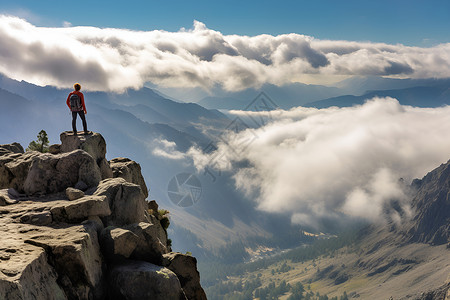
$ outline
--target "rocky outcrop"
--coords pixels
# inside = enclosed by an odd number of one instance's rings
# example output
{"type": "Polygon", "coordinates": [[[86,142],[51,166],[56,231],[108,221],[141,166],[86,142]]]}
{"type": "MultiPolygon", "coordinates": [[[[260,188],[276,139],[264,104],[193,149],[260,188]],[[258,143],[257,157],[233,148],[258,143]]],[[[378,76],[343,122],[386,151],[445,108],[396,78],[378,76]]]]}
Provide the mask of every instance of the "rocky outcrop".
{"type": "Polygon", "coordinates": [[[82,181],[89,186],[97,186],[101,178],[100,172],[91,156],[87,153],[81,150],[76,150],[71,152],[55,155],[33,151],[22,154],[18,153],[6,153],[0,157],[0,188],[13,188],[20,193],[24,193],[29,195],[38,194],[49,194],[63,191],[68,187],[74,186],[77,182],[82,181]]]}
{"type": "Polygon", "coordinates": [[[415,179],[412,184],[415,195],[412,201],[415,212],[415,216],[409,226],[407,235],[411,241],[428,243],[436,245],[450,243],[450,160],[429,173],[421,180],[415,179]]]}
{"type": "Polygon", "coordinates": [[[148,214],[146,211],[146,207],[145,198],[139,186],[135,184],[128,182],[121,178],[104,179],[93,193],[95,195],[102,196],[106,196],[112,211],[111,215],[105,218],[105,226],[120,226],[128,224],[137,223],[148,220],[148,214]]]}
{"type": "Polygon", "coordinates": [[[115,158],[109,162],[112,169],[113,177],[116,178],[122,178],[129,182],[134,183],[140,186],[143,193],[145,197],[148,197],[148,190],[145,182],[141,172],[141,168],[139,164],[127,158],[115,158]]]}
{"type": "Polygon", "coordinates": [[[63,132],[61,147],[63,151],[58,154],[31,152],[21,153],[20,147],[0,147],[0,213],[0,226],[2,233],[0,240],[0,299],[205,299],[204,292],[200,285],[195,258],[171,252],[166,227],[168,223],[167,216],[161,216],[154,202],[155,210],[149,210],[144,193],[146,189],[138,164],[127,159],[119,159],[114,163],[123,176],[102,179],[99,162],[106,152],[101,135],[93,132],[92,137],[79,135],[79,144],[63,132]],[[83,147],[91,152],[86,152],[83,147]]]}
{"type": "Polygon", "coordinates": [[[60,136],[61,143],[60,148],[60,152],[65,153],[70,152],[74,150],[79,149],[83,150],[92,156],[97,165],[100,170],[101,175],[102,179],[110,178],[113,176],[111,168],[106,158],[106,143],[102,135],[98,133],[92,133],[85,135],[75,135],[71,132],[63,132],[60,136]]]}
{"type": "Polygon", "coordinates": [[[11,153],[18,153],[22,154],[24,153],[24,149],[23,148],[19,143],[14,143],[10,144],[0,145],[0,155],[11,153]]]}
{"type": "Polygon", "coordinates": [[[192,256],[179,253],[171,253],[163,255],[164,258],[163,265],[170,270],[177,274],[184,292],[188,299],[193,299],[202,300],[206,299],[206,295],[201,287],[200,282],[200,275],[197,269],[197,262],[196,258],[192,256]]]}
{"type": "Polygon", "coordinates": [[[435,290],[424,292],[419,296],[414,298],[414,300],[446,300],[450,299],[450,282],[435,290]]]}
{"type": "Polygon", "coordinates": [[[132,261],[118,263],[113,265],[108,275],[112,294],[111,299],[115,300],[128,299],[141,299],[164,300],[172,299],[175,300],[181,300],[186,298],[176,274],[166,268],[149,263],[144,263],[132,261]],[[143,290],[143,286],[149,287],[143,290]]]}

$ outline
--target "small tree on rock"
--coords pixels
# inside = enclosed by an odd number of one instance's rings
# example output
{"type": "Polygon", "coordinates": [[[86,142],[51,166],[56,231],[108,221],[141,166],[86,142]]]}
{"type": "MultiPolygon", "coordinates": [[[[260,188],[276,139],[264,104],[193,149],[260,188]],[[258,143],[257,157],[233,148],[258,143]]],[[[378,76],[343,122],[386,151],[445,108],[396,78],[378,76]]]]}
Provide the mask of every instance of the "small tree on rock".
{"type": "Polygon", "coordinates": [[[43,153],[48,152],[49,149],[48,146],[49,143],[48,136],[45,130],[41,130],[37,136],[37,140],[35,141],[30,142],[29,146],[27,147],[26,151],[38,151],[43,153]]]}

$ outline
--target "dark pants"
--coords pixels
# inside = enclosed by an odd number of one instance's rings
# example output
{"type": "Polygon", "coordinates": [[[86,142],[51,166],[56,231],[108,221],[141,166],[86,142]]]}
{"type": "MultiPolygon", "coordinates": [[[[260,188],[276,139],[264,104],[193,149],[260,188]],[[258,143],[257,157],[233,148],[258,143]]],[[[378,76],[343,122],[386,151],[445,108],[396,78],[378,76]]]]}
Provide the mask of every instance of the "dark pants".
{"type": "Polygon", "coordinates": [[[72,126],[74,134],[77,133],[76,124],[77,114],[79,114],[83,124],[83,128],[85,132],[88,132],[87,128],[87,124],[85,116],[84,111],[72,111],[72,126]]]}

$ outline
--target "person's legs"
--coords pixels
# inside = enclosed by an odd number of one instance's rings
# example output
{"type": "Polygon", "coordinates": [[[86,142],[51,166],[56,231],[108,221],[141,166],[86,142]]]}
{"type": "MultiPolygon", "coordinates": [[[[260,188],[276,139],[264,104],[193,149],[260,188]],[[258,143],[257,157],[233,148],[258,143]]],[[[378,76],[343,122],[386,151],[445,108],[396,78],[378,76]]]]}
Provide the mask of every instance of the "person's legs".
{"type": "Polygon", "coordinates": [[[78,134],[77,133],[76,125],[77,113],[76,111],[72,111],[72,127],[74,135],[78,134]]]}
{"type": "Polygon", "coordinates": [[[83,127],[85,135],[87,132],[88,134],[87,125],[87,124],[84,112],[83,111],[79,111],[80,118],[82,119],[83,127]]]}

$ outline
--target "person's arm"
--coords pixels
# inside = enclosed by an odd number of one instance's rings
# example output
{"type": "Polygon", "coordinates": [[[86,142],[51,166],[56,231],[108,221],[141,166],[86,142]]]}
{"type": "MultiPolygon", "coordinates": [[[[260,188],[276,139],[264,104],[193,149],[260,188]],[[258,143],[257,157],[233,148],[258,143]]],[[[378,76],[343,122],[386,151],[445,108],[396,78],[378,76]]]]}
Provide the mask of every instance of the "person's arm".
{"type": "Polygon", "coordinates": [[[68,93],[70,94],[68,95],[66,103],[69,108],[70,109],[71,109],[70,102],[70,97],[72,93],[68,93]]]}
{"type": "Polygon", "coordinates": [[[81,94],[81,101],[84,113],[87,114],[87,111],[85,106],[84,95],[83,93],[79,93],[81,94]]]}

